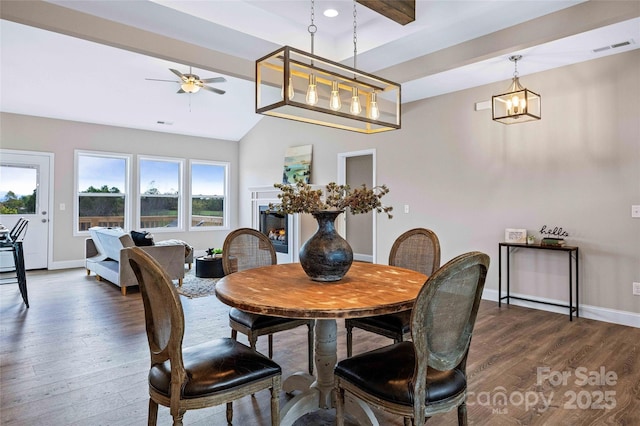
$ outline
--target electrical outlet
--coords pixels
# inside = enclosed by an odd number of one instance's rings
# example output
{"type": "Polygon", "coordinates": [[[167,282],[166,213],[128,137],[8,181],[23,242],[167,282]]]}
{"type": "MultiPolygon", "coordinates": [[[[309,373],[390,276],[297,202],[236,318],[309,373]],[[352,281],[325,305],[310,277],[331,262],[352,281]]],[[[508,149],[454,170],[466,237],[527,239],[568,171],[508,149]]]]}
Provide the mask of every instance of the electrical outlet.
{"type": "Polygon", "coordinates": [[[640,296],[640,282],[633,282],[633,295],[635,295],[640,296]]]}
{"type": "Polygon", "coordinates": [[[409,206],[410,205],[406,204],[404,206],[404,213],[407,214],[409,213],[409,206]]]}

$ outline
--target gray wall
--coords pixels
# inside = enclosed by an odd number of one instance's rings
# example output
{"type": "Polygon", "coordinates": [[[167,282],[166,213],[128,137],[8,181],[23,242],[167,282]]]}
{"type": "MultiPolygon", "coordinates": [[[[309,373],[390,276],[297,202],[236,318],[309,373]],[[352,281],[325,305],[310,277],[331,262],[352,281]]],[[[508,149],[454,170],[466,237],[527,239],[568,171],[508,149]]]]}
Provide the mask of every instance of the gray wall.
{"type": "MultiPolygon", "coordinates": [[[[630,205],[640,203],[640,50],[634,51],[533,75],[523,75],[522,84],[543,95],[542,121],[508,127],[491,121],[489,110],[474,112],[473,103],[486,100],[508,87],[507,81],[403,105],[403,130],[375,135],[364,135],[266,117],[239,143],[5,114],[0,115],[0,144],[2,148],[55,152],[54,206],[73,203],[73,152],[74,148],[230,161],[232,196],[232,226],[251,226],[250,187],[269,185],[280,181],[285,150],[290,146],[313,144],[312,184],[323,184],[337,179],[337,153],[376,148],[378,184],[387,184],[391,190],[384,200],[395,207],[394,219],[377,218],[377,262],[385,263],[394,238],[412,227],[428,227],[437,233],[442,244],[442,262],[468,250],[481,250],[491,255],[492,262],[485,293],[491,296],[497,289],[498,242],[504,239],[504,228],[525,228],[535,235],[542,225],[561,226],[570,233],[569,243],[580,247],[581,306],[594,317],[609,310],[633,313],[637,325],[640,311],[640,297],[631,295],[632,281],[640,281],[640,219],[630,218],[630,205]],[[409,204],[411,213],[403,214],[402,205],[409,204]]],[[[551,299],[566,300],[567,261],[554,253],[521,251],[514,257],[512,278],[515,292],[551,299]]],[[[55,211],[53,261],[63,264],[83,259],[83,239],[72,236],[72,210],[55,211]]],[[[169,238],[185,239],[199,249],[221,245],[226,231],[165,235],[169,238]]]]}
{"type": "MultiPolygon", "coordinates": [[[[0,116],[0,147],[6,149],[49,152],[54,153],[54,180],[51,184],[54,195],[53,204],[53,264],[50,268],[68,267],[84,265],[84,237],[73,237],[73,208],[68,208],[61,212],[57,207],[62,203],[70,206],[74,206],[74,149],[132,154],[141,154],[175,158],[211,160],[230,162],[230,187],[232,192],[230,197],[231,229],[236,226],[237,199],[235,189],[238,183],[238,146],[236,142],[224,141],[107,126],[3,113],[0,116]]],[[[153,232],[156,240],[173,239],[185,240],[199,250],[204,250],[210,247],[221,247],[228,231],[219,231],[199,230],[195,232],[153,232]]]]}
{"type": "MultiPolygon", "coordinates": [[[[489,254],[492,260],[486,294],[496,293],[498,274],[498,242],[504,240],[504,228],[524,228],[537,236],[542,225],[561,226],[570,233],[569,243],[580,247],[581,304],[586,311],[617,310],[640,314],[640,296],[632,296],[632,281],[640,281],[640,219],[632,219],[630,205],[640,203],[640,50],[629,52],[520,78],[522,83],[542,96],[542,120],[513,126],[492,122],[490,110],[474,111],[474,102],[490,100],[492,94],[503,93],[509,80],[403,105],[402,130],[375,135],[364,135],[266,117],[241,141],[240,208],[239,224],[250,224],[247,188],[279,182],[285,147],[313,143],[312,183],[321,185],[337,179],[337,153],[374,148],[377,154],[377,183],[387,184],[391,191],[384,200],[396,209],[392,220],[380,217],[377,222],[377,262],[385,263],[394,238],[412,227],[426,227],[436,231],[441,241],[443,263],[462,252],[480,250],[489,254]],[[410,213],[403,214],[403,204],[410,205],[410,213]]],[[[513,292],[549,299],[567,300],[567,257],[544,251],[521,251],[513,257],[513,292]]]]}

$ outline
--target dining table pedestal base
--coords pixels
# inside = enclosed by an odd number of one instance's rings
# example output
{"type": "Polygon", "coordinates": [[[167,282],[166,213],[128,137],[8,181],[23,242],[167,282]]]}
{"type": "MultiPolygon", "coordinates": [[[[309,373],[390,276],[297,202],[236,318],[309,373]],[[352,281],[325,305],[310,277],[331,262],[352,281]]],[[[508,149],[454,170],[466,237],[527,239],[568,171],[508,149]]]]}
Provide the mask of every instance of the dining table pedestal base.
{"type": "MultiPolygon", "coordinates": [[[[317,377],[301,372],[289,376],[283,383],[283,388],[288,394],[297,391],[301,391],[283,406],[280,411],[281,415],[280,426],[291,426],[298,419],[306,414],[322,409],[330,409],[335,407],[334,377],[334,368],[337,362],[337,324],[335,319],[317,319],[315,327],[315,348],[314,357],[317,377]]],[[[378,422],[370,407],[362,401],[353,399],[347,394],[345,400],[345,410],[359,425],[378,426],[378,422]]]]}

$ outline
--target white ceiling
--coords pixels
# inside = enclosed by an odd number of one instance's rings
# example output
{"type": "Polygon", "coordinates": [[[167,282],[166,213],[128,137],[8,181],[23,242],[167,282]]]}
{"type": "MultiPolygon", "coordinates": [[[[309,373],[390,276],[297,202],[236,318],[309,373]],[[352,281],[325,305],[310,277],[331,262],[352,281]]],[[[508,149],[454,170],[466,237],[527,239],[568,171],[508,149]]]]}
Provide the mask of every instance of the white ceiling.
{"type": "MultiPolygon", "coordinates": [[[[228,92],[223,96],[204,91],[194,94],[176,94],[178,83],[150,81],[145,78],[175,80],[168,68],[189,71],[189,51],[184,50],[185,61],[170,61],[26,25],[58,29],[67,34],[82,33],[81,25],[71,25],[60,30],[56,13],[81,12],[174,39],[192,46],[226,54],[251,62],[283,45],[288,45],[309,51],[310,0],[129,1],[64,1],[34,2],[36,7],[44,6],[51,18],[24,18],[5,0],[0,11],[0,110],[6,112],[238,141],[262,118],[254,112],[254,86],[252,78],[227,66],[195,68],[192,72],[204,79],[224,75],[228,82],[214,85],[228,92]]],[[[404,27],[362,6],[357,5],[357,68],[401,82],[403,103],[503,80],[506,88],[513,73],[513,64],[506,59],[515,52],[524,56],[518,67],[521,76],[638,48],[640,40],[640,13],[625,20],[602,19],[602,24],[584,25],[582,31],[576,22],[552,20],[567,8],[585,6],[582,1],[456,1],[416,0],[416,20],[404,27]],[[542,33],[531,41],[507,40],[510,27],[521,25],[524,33],[534,18],[542,33]],[[447,61],[441,58],[459,56],[459,47],[495,33],[497,38],[485,44],[485,51],[447,61]],[[592,49],[632,40],[631,45],[596,53],[592,49]]],[[[353,66],[353,3],[349,0],[315,0],[315,54],[353,66]],[[337,18],[328,19],[321,14],[329,5],[341,12],[337,18]]],[[[168,56],[180,59],[175,52],[168,56]]],[[[103,34],[95,39],[111,37],[103,34]]]]}

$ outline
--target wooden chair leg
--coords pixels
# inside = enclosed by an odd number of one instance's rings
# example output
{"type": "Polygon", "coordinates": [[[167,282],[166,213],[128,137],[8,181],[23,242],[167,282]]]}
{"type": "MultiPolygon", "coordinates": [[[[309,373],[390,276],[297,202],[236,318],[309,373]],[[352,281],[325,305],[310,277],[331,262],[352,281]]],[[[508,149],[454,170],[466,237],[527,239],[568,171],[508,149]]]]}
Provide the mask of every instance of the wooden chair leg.
{"type": "Polygon", "coordinates": [[[458,406],[458,425],[461,426],[467,426],[467,411],[466,402],[464,402],[458,406]]]}
{"type": "Polygon", "coordinates": [[[183,426],[183,417],[185,413],[185,410],[180,410],[177,414],[173,416],[173,426],[183,426]]]}
{"type": "Polygon", "coordinates": [[[271,393],[271,426],[279,426],[280,424],[279,398],[279,394],[276,388],[276,384],[280,382],[280,378],[274,378],[272,386],[270,389],[271,393]]]}
{"type": "Polygon", "coordinates": [[[179,287],[182,287],[183,282],[183,278],[179,278],[179,287]]]}
{"type": "Polygon", "coordinates": [[[311,320],[308,325],[308,370],[310,375],[313,375],[314,367],[314,331],[315,321],[311,320]]]}
{"type": "Polygon", "coordinates": [[[121,292],[123,296],[126,296],[127,291],[127,287],[126,286],[122,286],[121,288],[121,292]]]}
{"type": "Polygon", "coordinates": [[[148,426],[156,426],[157,422],[158,404],[150,398],[149,401],[148,422],[148,426]]]}
{"type": "Polygon", "coordinates": [[[336,390],[336,426],[344,426],[344,406],[345,392],[343,388],[338,387],[336,390]]]}
{"type": "Polygon", "coordinates": [[[226,417],[228,425],[232,425],[233,413],[233,407],[232,402],[228,402],[226,405],[226,417]]]}
{"type": "Polygon", "coordinates": [[[347,354],[348,358],[352,356],[352,331],[353,327],[351,326],[347,326],[346,329],[347,352],[347,354]]]}

